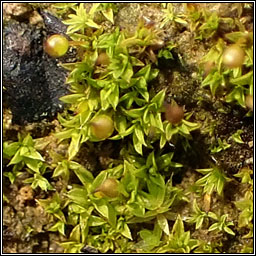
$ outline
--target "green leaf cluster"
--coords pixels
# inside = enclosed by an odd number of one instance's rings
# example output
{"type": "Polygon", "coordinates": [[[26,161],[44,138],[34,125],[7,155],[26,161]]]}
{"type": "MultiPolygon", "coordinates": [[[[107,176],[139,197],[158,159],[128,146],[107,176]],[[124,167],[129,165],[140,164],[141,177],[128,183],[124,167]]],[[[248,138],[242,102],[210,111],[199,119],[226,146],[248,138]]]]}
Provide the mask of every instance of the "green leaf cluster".
{"type": "Polygon", "coordinates": [[[204,10],[202,11],[202,15],[200,15],[201,21],[200,20],[201,25],[199,25],[197,30],[198,36],[195,38],[200,40],[204,39],[207,39],[211,37],[216,33],[219,26],[220,19],[217,13],[215,12],[211,13],[204,10]]]}
{"type": "Polygon", "coordinates": [[[196,223],[195,228],[198,229],[202,226],[203,222],[208,218],[208,214],[200,209],[198,205],[197,204],[196,199],[194,199],[193,204],[193,212],[192,216],[189,217],[187,221],[189,223],[196,223]]]}
{"type": "Polygon", "coordinates": [[[233,175],[236,177],[241,178],[241,182],[244,184],[247,183],[251,185],[253,185],[253,179],[251,177],[253,173],[254,172],[250,169],[245,167],[245,168],[240,169],[238,173],[233,175]]]}
{"type": "MultiPolygon", "coordinates": [[[[164,89],[155,94],[150,90],[149,83],[158,76],[158,69],[154,67],[148,51],[149,47],[154,46],[161,38],[160,36],[161,32],[155,30],[155,28],[145,26],[143,22],[139,22],[137,29],[134,33],[125,30],[121,31],[118,28],[111,33],[104,33],[100,30],[95,31],[91,37],[87,36],[84,30],[79,33],[70,33],[70,37],[82,35],[80,39],[90,47],[85,51],[81,61],[71,64],[64,64],[62,65],[70,71],[67,81],[70,85],[71,94],[60,98],[64,102],[70,104],[70,108],[74,113],[74,115],[59,115],[59,121],[65,128],[61,132],[55,135],[61,140],[71,139],[68,154],[69,161],[77,154],[82,143],[86,142],[87,140],[94,141],[90,131],[90,121],[95,117],[103,113],[108,115],[113,119],[115,130],[114,135],[108,139],[119,140],[127,136],[131,136],[135,150],[140,154],[143,154],[143,146],[150,148],[152,143],[159,139],[161,149],[169,141],[174,134],[180,134],[186,137],[191,138],[190,132],[199,128],[198,124],[183,120],[179,127],[173,127],[167,121],[163,122],[161,113],[165,94],[164,89]],[[107,60],[102,63],[98,64],[97,60],[104,57],[107,60]]],[[[169,53],[174,46],[168,45],[169,53]]]]}
{"type": "Polygon", "coordinates": [[[195,228],[198,229],[204,224],[202,223],[206,223],[206,225],[209,226],[209,218],[213,219],[218,222],[213,223],[210,227],[208,227],[208,231],[214,231],[221,232],[223,231],[229,233],[227,234],[235,235],[235,233],[227,226],[231,226],[234,225],[233,222],[227,222],[226,219],[228,218],[228,214],[225,214],[219,217],[215,213],[210,211],[208,213],[201,210],[198,206],[196,202],[196,200],[194,200],[193,205],[193,212],[192,216],[188,218],[187,222],[190,223],[194,223],[196,224],[195,228]]]}
{"type": "Polygon", "coordinates": [[[213,219],[218,221],[217,222],[211,225],[208,229],[208,231],[212,231],[223,232],[223,231],[231,235],[235,236],[235,234],[233,230],[228,227],[234,225],[232,221],[227,221],[228,215],[229,214],[225,214],[219,217],[215,213],[211,212],[209,212],[209,216],[213,219]]]}
{"type": "Polygon", "coordinates": [[[180,215],[178,215],[176,220],[170,232],[168,230],[168,234],[164,235],[163,239],[160,238],[163,236],[163,232],[160,228],[159,223],[155,223],[153,231],[146,229],[140,231],[140,236],[142,240],[135,244],[136,252],[141,253],[147,253],[151,252],[158,253],[189,253],[199,245],[199,241],[195,239],[190,239],[190,232],[188,231],[185,232],[184,225],[180,215]]]}
{"type": "Polygon", "coordinates": [[[246,193],[244,198],[242,200],[238,201],[235,202],[235,205],[241,212],[239,216],[238,224],[239,228],[244,227],[250,227],[250,224],[253,218],[253,199],[251,193],[246,193]]]}
{"type": "Polygon", "coordinates": [[[93,3],[90,9],[88,11],[85,3],[58,3],[53,6],[57,9],[59,14],[64,14],[68,12],[69,12],[68,17],[68,18],[70,18],[63,22],[64,24],[68,25],[67,33],[72,34],[76,32],[81,32],[83,35],[86,29],[90,28],[93,29],[97,29],[101,28],[101,25],[96,22],[95,19],[96,15],[100,13],[109,21],[113,24],[114,24],[114,12],[116,8],[115,4],[111,3],[93,3]]]}
{"type": "MultiPolygon", "coordinates": [[[[130,229],[131,225],[142,222],[154,221],[157,229],[157,239],[160,240],[162,233],[170,235],[168,222],[175,214],[170,210],[181,201],[188,201],[182,190],[172,186],[171,178],[165,183],[165,175],[161,174],[162,172],[167,173],[183,165],[172,162],[173,153],[155,155],[153,150],[146,159],[138,156],[135,152],[132,156],[128,151],[123,149],[122,152],[124,159],[123,163],[102,171],[94,178],[92,174],[77,162],[72,161],[62,160],[57,166],[53,175],[55,177],[62,175],[67,178],[67,172],[71,171],[75,173],[81,184],[73,184],[71,189],[65,193],[65,197],[61,199],[57,193],[50,199],[42,200],[38,202],[45,208],[46,212],[54,216],[57,221],[54,225],[50,227],[50,231],[57,231],[64,235],[67,235],[66,230],[67,225],[74,227],[69,235],[68,233],[68,240],[62,244],[66,252],[80,252],[83,243],[98,248],[103,253],[115,249],[123,252],[126,250],[132,250],[132,247],[126,248],[133,239],[133,235],[130,229]],[[118,182],[118,189],[119,193],[117,197],[111,198],[104,196],[97,196],[96,189],[108,178],[115,178],[118,182]],[[119,243],[127,244],[123,249],[119,243]],[[66,217],[63,216],[64,209],[67,213],[66,217]]],[[[148,232],[141,230],[141,237],[146,237],[148,232]]],[[[148,245],[143,249],[148,250],[148,245]]],[[[149,246],[155,247],[155,243],[149,246]]]]}
{"type": "MultiPolygon", "coordinates": [[[[63,67],[70,71],[67,81],[70,87],[71,94],[61,97],[62,101],[69,105],[69,110],[57,117],[63,129],[55,134],[59,141],[70,140],[67,156],[61,157],[55,166],[52,178],[62,177],[68,184],[74,173],[81,183],[69,185],[69,189],[65,191],[62,203],[54,199],[57,211],[53,211],[45,206],[48,213],[52,214],[57,221],[49,230],[59,232],[68,238],[62,245],[67,253],[80,253],[84,244],[99,249],[103,254],[109,251],[124,252],[137,250],[139,243],[135,247],[132,241],[136,235],[132,231],[132,227],[138,223],[154,223],[154,231],[144,228],[139,232],[143,245],[143,252],[158,248],[163,237],[168,236],[171,241],[176,231],[170,232],[169,222],[174,220],[178,216],[173,210],[175,206],[188,201],[184,191],[172,185],[172,174],[183,165],[172,161],[175,152],[163,153],[165,144],[178,136],[182,136],[186,139],[192,139],[191,132],[199,128],[199,124],[188,121],[192,114],[188,114],[179,124],[174,125],[162,120],[163,104],[165,97],[165,89],[155,92],[150,84],[158,75],[155,46],[161,43],[161,30],[157,30],[153,27],[146,26],[141,20],[134,32],[116,29],[111,32],[107,32],[95,25],[94,14],[98,11],[112,19],[111,14],[103,11],[110,8],[105,4],[93,4],[92,9],[86,11],[83,4],[71,7],[75,12],[68,15],[68,34],[72,39],[71,44],[79,49],[78,62],[62,64],[63,67]],[[91,133],[90,123],[96,117],[103,114],[107,115],[113,120],[115,130],[109,140],[122,140],[129,136],[130,140],[120,153],[121,160],[114,164],[110,164],[109,168],[100,172],[96,177],[80,164],[74,160],[83,143],[96,142],[91,133]],[[109,179],[116,180],[118,194],[113,197],[109,197],[97,190],[109,179]],[[153,146],[154,142],[159,142],[159,153],[153,146]],[[65,212],[65,220],[60,218],[61,212],[65,212]],[[147,150],[147,157],[140,156],[147,150]],[[67,227],[71,228],[71,232],[67,232],[67,227]]],[[[197,242],[190,238],[189,231],[181,239],[184,248],[182,251],[189,251],[196,247],[197,242]]],[[[171,44],[159,52],[159,56],[169,59],[173,58],[171,51],[175,46],[171,44]]],[[[179,240],[168,247],[170,251],[179,251],[179,240]]],[[[180,232],[184,232],[183,225],[180,232]]]]}
{"type": "Polygon", "coordinates": [[[245,99],[247,95],[253,95],[253,72],[252,68],[253,64],[252,53],[253,45],[251,42],[252,33],[249,33],[246,31],[242,32],[233,32],[226,35],[226,39],[230,42],[235,43],[241,47],[244,51],[245,55],[245,59],[243,64],[241,67],[233,68],[229,68],[225,67],[222,63],[222,55],[226,46],[226,44],[223,39],[219,39],[218,41],[201,60],[204,66],[211,66],[209,73],[204,78],[201,84],[202,87],[209,87],[213,96],[219,97],[223,99],[228,103],[234,102],[244,108],[246,107],[245,99]]]}
{"type": "Polygon", "coordinates": [[[34,189],[38,187],[45,191],[54,189],[47,179],[42,176],[47,170],[48,166],[43,158],[39,152],[35,148],[35,142],[29,133],[24,138],[18,133],[18,141],[10,143],[4,141],[3,148],[3,152],[4,158],[10,160],[7,166],[13,166],[12,171],[5,171],[4,176],[8,177],[11,183],[14,183],[15,179],[22,174],[25,167],[29,173],[33,175],[33,177],[29,178],[24,181],[26,183],[31,183],[31,187],[34,189]]]}
{"type": "Polygon", "coordinates": [[[212,154],[220,152],[223,150],[225,150],[231,147],[231,144],[228,144],[224,138],[223,142],[220,138],[217,139],[218,145],[216,146],[214,146],[214,144],[211,145],[210,150],[212,154]]]}
{"type": "Polygon", "coordinates": [[[183,4],[185,5],[186,13],[185,17],[189,22],[190,20],[189,25],[190,31],[195,33],[196,36],[195,39],[202,40],[206,40],[212,38],[217,34],[220,24],[220,23],[228,25],[233,28],[235,23],[233,19],[228,17],[220,17],[220,15],[215,11],[210,11],[204,8],[188,4],[183,4]]]}
{"type": "Polygon", "coordinates": [[[196,185],[203,187],[203,192],[208,194],[212,194],[215,190],[218,194],[218,195],[222,195],[225,183],[230,181],[231,179],[227,177],[226,176],[219,168],[215,166],[216,167],[205,169],[199,169],[195,170],[197,171],[204,175],[205,176],[196,181],[196,185]]]}
{"type": "Polygon", "coordinates": [[[233,176],[240,178],[242,183],[245,184],[250,185],[249,190],[247,190],[243,198],[235,202],[234,203],[236,207],[240,212],[238,220],[238,227],[241,228],[247,227],[249,230],[248,234],[244,235],[243,238],[249,238],[253,237],[253,226],[252,222],[253,218],[253,194],[252,190],[253,184],[253,180],[251,177],[253,173],[252,169],[246,168],[242,168],[238,173],[233,176]]]}
{"type": "Polygon", "coordinates": [[[166,9],[163,9],[163,18],[160,27],[162,28],[167,25],[170,24],[180,23],[181,24],[186,25],[187,23],[186,19],[184,14],[179,14],[175,13],[174,8],[172,3],[167,3],[166,9]]]}
{"type": "Polygon", "coordinates": [[[240,129],[238,130],[233,134],[231,135],[233,136],[231,136],[233,140],[237,143],[242,144],[244,143],[240,135],[243,133],[243,130],[240,129]]]}
{"type": "Polygon", "coordinates": [[[190,236],[190,231],[185,231],[183,222],[180,215],[179,214],[174,224],[171,232],[167,239],[167,243],[156,251],[158,253],[189,253],[199,245],[199,241],[195,239],[191,239],[190,236]]]}

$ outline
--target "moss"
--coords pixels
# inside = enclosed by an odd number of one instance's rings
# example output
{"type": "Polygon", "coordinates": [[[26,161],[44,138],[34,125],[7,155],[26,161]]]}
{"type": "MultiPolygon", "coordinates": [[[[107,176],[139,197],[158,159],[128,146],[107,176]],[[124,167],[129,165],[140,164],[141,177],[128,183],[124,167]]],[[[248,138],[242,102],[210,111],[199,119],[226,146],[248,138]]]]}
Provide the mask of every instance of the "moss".
{"type": "MultiPolygon", "coordinates": [[[[167,4],[118,3],[112,10],[108,5],[61,4],[55,10],[68,24],[69,14],[74,14],[73,21],[78,22],[74,16],[82,15],[73,10],[79,7],[81,12],[97,8],[87,16],[83,28],[69,26],[69,35],[78,55],[63,66],[70,72],[67,81],[70,86],[70,94],[60,99],[68,105],[63,114],[58,116],[58,120],[42,122],[26,126],[10,124],[11,113],[4,111],[4,195],[8,200],[4,204],[5,237],[5,251],[24,252],[24,235],[28,231],[32,242],[27,252],[47,252],[46,243],[50,246],[49,252],[78,252],[92,250],[111,253],[162,252],[234,253],[249,252],[252,247],[252,222],[250,208],[252,201],[252,161],[253,121],[252,112],[244,107],[242,101],[226,100],[227,95],[233,87],[229,84],[231,80],[225,80],[228,86],[221,86],[215,91],[201,84],[213,70],[203,71],[201,59],[220,44],[218,39],[222,37],[224,45],[236,36],[233,31],[251,30],[251,7],[245,4],[230,3],[226,4],[171,4],[166,10],[167,4]],[[110,138],[98,142],[90,140],[88,130],[91,119],[107,111],[113,117],[115,130],[110,138]],[[171,124],[164,120],[163,102],[170,103],[174,101],[185,108],[183,120],[178,124],[171,124]],[[94,192],[107,180],[114,178],[118,183],[118,194],[111,198],[94,196],[94,192]],[[24,181],[34,184],[33,198],[17,203],[19,191],[23,191],[24,181]],[[38,152],[43,158],[36,161],[36,167],[24,155],[29,145],[31,152],[38,152]],[[202,225],[196,225],[192,217],[195,213],[195,201],[204,219],[202,225]],[[107,53],[109,60],[101,65],[94,65],[102,52],[107,53]],[[38,225],[38,202],[43,206],[45,217],[38,225]],[[14,159],[19,147],[23,160],[13,165],[7,164],[14,159]],[[18,134],[24,139],[29,132],[32,136],[28,145],[20,138],[18,148],[16,143],[18,134]],[[159,39],[162,43],[160,50],[153,47],[159,39]],[[53,236],[63,247],[59,247],[52,241],[53,236]],[[50,184],[45,190],[41,179],[50,184]],[[113,25],[111,21],[111,11],[115,12],[113,25]],[[232,22],[238,19],[244,24],[232,22]],[[12,233],[17,222],[19,227],[12,233]],[[144,20],[140,25],[136,26],[139,20],[144,20]],[[186,243],[183,248],[176,245],[186,243]],[[120,26],[121,32],[114,29],[120,26]],[[51,185],[56,191],[50,191],[51,185]]],[[[248,61],[248,67],[237,73],[239,78],[251,68],[248,61]]],[[[246,83],[243,93],[252,95],[246,83]]],[[[214,57],[217,64],[221,54],[214,57]]],[[[228,70],[228,76],[235,74],[228,70]]],[[[219,69],[220,75],[226,70],[219,69]]]]}

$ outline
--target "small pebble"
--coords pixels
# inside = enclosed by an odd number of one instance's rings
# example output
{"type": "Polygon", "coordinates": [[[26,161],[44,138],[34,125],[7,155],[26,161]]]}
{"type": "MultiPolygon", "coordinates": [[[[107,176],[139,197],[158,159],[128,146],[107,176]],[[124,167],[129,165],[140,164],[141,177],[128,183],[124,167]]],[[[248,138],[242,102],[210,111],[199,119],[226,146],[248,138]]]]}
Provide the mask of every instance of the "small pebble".
{"type": "Polygon", "coordinates": [[[245,160],[245,164],[247,165],[248,164],[253,164],[253,157],[250,158],[245,160]]]}

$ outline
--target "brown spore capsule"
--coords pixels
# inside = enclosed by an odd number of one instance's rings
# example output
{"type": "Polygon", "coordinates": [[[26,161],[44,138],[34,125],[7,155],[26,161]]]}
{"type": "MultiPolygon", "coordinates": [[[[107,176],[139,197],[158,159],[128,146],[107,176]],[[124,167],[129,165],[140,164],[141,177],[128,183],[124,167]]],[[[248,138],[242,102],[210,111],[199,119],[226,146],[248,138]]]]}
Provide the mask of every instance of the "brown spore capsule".
{"type": "Polygon", "coordinates": [[[96,61],[96,65],[102,65],[107,66],[110,62],[109,55],[108,57],[107,53],[103,52],[99,54],[97,59],[96,61]]]}
{"type": "Polygon", "coordinates": [[[229,68],[234,68],[241,67],[243,64],[245,58],[245,54],[244,50],[238,45],[234,44],[229,46],[224,50],[223,55],[223,61],[222,61],[225,66],[229,68]]]}
{"type": "Polygon", "coordinates": [[[205,63],[203,67],[204,73],[204,77],[206,77],[212,70],[215,66],[215,63],[213,61],[209,61],[205,63]]]}
{"type": "Polygon", "coordinates": [[[253,111],[253,96],[251,95],[247,95],[245,98],[245,103],[248,108],[252,111],[253,111]]]}
{"type": "Polygon", "coordinates": [[[152,51],[161,49],[165,46],[165,42],[162,40],[158,40],[153,44],[151,45],[151,49],[154,50],[152,51]]]}
{"type": "Polygon", "coordinates": [[[165,107],[165,119],[169,121],[169,122],[173,124],[177,124],[180,123],[184,116],[184,108],[175,104],[167,104],[166,102],[165,107]]]}

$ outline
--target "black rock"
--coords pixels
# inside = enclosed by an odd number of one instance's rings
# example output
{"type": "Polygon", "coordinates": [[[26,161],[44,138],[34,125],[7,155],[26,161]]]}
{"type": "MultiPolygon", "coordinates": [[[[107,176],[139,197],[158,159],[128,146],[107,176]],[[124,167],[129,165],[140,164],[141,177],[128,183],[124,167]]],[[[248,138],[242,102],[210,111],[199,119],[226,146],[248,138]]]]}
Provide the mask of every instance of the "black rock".
{"type": "MultiPolygon", "coordinates": [[[[68,93],[68,89],[65,80],[68,72],[58,65],[58,60],[51,57],[46,54],[43,49],[43,43],[45,39],[52,32],[49,27],[39,29],[26,23],[20,23],[13,21],[4,26],[3,32],[3,102],[11,109],[13,117],[12,122],[18,124],[23,124],[27,122],[35,122],[44,119],[50,119],[57,115],[55,114],[63,109],[63,104],[58,98],[68,93]]],[[[54,28],[54,22],[60,22],[56,17],[52,25],[54,28]]]]}
{"type": "Polygon", "coordinates": [[[90,254],[99,254],[99,252],[96,248],[86,245],[81,249],[81,252],[87,254],[87,253],[90,254]]]}

